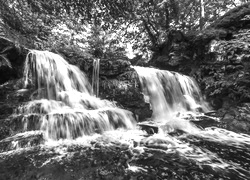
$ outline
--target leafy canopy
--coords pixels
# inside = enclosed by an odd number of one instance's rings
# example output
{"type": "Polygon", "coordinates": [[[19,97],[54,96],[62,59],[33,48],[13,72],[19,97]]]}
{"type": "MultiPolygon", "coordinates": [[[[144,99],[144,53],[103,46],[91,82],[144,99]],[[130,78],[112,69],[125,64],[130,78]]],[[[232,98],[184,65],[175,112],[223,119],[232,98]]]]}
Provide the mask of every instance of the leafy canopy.
{"type": "MultiPolygon", "coordinates": [[[[153,49],[166,40],[168,33],[171,29],[181,30],[182,32],[195,31],[199,30],[200,10],[200,0],[119,0],[115,1],[111,0],[0,0],[0,33],[15,40],[18,40],[25,45],[29,47],[45,49],[49,47],[56,49],[60,47],[72,47],[78,49],[86,50],[90,53],[100,57],[107,56],[112,51],[120,51],[120,53],[125,53],[125,48],[124,44],[129,43],[133,45],[133,49],[145,54],[149,49],[153,49]]],[[[205,15],[204,20],[204,26],[210,25],[209,24],[231,8],[247,1],[243,0],[204,0],[205,15]]]]}

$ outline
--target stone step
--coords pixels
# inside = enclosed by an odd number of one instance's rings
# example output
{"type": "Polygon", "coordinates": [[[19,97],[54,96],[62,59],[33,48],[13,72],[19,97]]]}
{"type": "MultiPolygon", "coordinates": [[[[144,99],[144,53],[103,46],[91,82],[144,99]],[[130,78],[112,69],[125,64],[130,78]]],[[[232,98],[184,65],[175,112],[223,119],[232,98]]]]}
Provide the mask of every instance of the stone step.
{"type": "Polygon", "coordinates": [[[44,115],[38,114],[30,114],[26,115],[20,114],[18,115],[13,115],[9,117],[9,123],[11,131],[11,134],[14,135],[18,133],[24,132],[27,131],[31,131],[40,130],[41,124],[41,120],[43,116],[44,115]]]}
{"type": "Polygon", "coordinates": [[[74,110],[70,109],[66,111],[61,111],[45,114],[25,114],[13,115],[9,120],[10,127],[11,131],[11,136],[22,132],[29,131],[41,130],[45,132],[48,138],[57,139],[74,139],[81,136],[86,135],[90,135],[96,133],[103,133],[104,131],[111,130],[119,128],[133,128],[133,122],[130,121],[134,118],[133,117],[131,112],[115,108],[104,108],[106,109],[90,110],[80,110],[82,109],[74,110]]]}
{"type": "Polygon", "coordinates": [[[140,128],[142,130],[147,132],[147,134],[151,135],[157,133],[158,133],[159,129],[159,128],[156,124],[149,122],[140,122],[142,123],[137,123],[137,124],[140,128]]]}
{"type": "Polygon", "coordinates": [[[125,128],[129,129],[134,127],[132,121],[131,123],[132,115],[130,112],[122,110],[116,109],[104,109],[102,110],[88,110],[86,111],[58,113],[48,114],[44,120],[42,128],[47,134],[49,138],[56,139],[74,139],[86,135],[90,135],[95,133],[99,133],[101,134],[105,131],[111,130],[119,128],[125,128]]]}
{"type": "Polygon", "coordinates": [[[212,116],[205,115],[201,115],[194,118],[195,119],[190,119],[190,123],[191,122],[198,126],[198,127],[205,128],[213,126],[215,126],[219,125],[220,121],[219,119],[212,116]]]}
{"type": "Polygon", "coordinates": [[[4,139],[0,141],[0,153],[9,151],[14,150],[21,148],[32,147],[32,146],[36,146],[43,143],[44,142],[43,133],[44,132],[38,131],[26,131],[28,132],[20,133],[15,135],[4,139]]]}

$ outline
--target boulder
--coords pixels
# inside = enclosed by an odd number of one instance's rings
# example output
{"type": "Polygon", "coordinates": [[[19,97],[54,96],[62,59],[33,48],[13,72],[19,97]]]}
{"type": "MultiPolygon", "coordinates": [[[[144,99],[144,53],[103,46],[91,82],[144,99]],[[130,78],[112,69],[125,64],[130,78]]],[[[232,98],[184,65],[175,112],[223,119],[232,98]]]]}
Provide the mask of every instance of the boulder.
{"type": "Polygon", "coordinates": [[[219,127],[223,128],[239,133],[243,133],[250,134],[250,103],[241,103],[240,105],[228,108],[229,109],[221,109],[217,114],[217,116],[221,116],[221,120],[219,126],[219,127]]]}

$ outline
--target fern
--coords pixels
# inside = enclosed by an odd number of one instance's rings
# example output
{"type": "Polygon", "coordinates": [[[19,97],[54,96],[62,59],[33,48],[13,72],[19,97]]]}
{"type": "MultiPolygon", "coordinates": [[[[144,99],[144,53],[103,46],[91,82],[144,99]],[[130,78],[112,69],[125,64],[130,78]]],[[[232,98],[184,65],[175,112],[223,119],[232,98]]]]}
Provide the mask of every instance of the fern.
{"type": "MultiPolygon", "coordinates": [[[[0,53],[0,55],[5,53],[10,50],[14,48],[12,46],[8,46],[4,48],[0,53]]],[[[6,40],[11,41],[9,39],[6,40]]]]}
{"type": "Polygon", "coordinates": [[[3,66],[9,66],[7,67],[12,68],[11,62],[9,61],[7,57],[6,58],[4,54],[1,55],[0,53],[0,67],[3,66]]]}

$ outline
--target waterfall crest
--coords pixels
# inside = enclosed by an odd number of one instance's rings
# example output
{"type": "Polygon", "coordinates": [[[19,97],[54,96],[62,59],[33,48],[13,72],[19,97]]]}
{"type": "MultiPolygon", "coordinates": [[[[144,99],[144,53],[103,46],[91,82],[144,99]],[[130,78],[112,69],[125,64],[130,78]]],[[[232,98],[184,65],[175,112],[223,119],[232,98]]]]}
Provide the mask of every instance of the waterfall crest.
{"type": "Polygon", "coordinates": [[[24,86],[27,87],[35,86],[36,92],[31,95],[31,101],[18,109],[15,113],[25,115],[23,122],[26,123],[25,127],[29,127],[29,118],[26,117],[34,114],[39,115],[37,129],[44,131],[47,138],[56,139],[73,139],[85,135],[89,135],[95,133],[101,133],[107,130],[111,130],[119,128],[134,128],[134,119],[131,112],[119,108],[113,103],[109,101],[100,99],[93,96],[91,87],[84,73],[77,67],[69,64],[60,56],[51,52],[45,51],[30,50],[26,58],[24,73],[24,86]]]}

